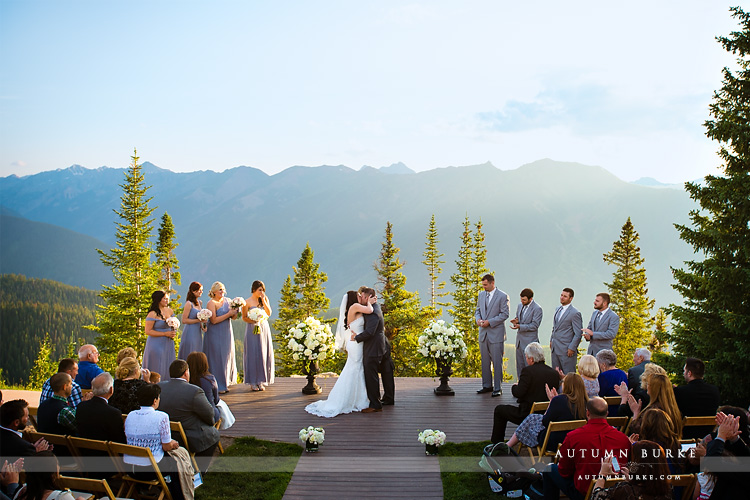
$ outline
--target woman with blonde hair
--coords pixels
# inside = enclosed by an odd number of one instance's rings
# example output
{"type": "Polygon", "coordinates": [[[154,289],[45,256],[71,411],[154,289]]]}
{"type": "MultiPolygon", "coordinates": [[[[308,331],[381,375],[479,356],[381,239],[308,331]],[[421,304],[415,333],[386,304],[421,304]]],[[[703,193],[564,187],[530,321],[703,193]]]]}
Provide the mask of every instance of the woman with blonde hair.
{"type": "Polygon", "coordinates": [[[126,357],[122,359],[115,372],[116,376],[114,383],[114,392],[112,396],[109,400],[109,404],[119,409],[123,414],[127,414],[131,411],[141,408],[137,401],[136,392],[140,387],[148,383],[141,378],[141,367],[135,357],[126,357]]]}
{"type": "MultiPolygon", "coordinates": [[[[543,443],[550,422],[586,419],[586,405],[589,398],[582,377],[575,373],[568,373],[563,379],[560,395],[555,389],[547,390],[550,398],[550,404],[544,415],[532,414],[525,418],[507,443],[510,448],[519,442],[531,447],[537,446],[543,443]]],[[[548,442],[548,449],[557,449],[557,444],[562,442],[568,432],[556,432],[550,435],[548,442]]]]}
{"type": "Polygon", "coordinates": [[[600,370],[599,365],[596,359],[593,355],[585,354],[587,355],[582,356],[578,363],[577,370],[583,381],[586,391],[588,397],[591,398],[599,395],[600,387],[598,377],[600,370]]]}
{"type": "MultiPolygon", "coordinates": [[[[681,413],[677,405],[672,385],[666,374],[654,373],[649,376],[646,380],[647,385],[646,389],[649,397],[649,404],[644,408],[642,401],[637,401],[632,394],[628,394],[628,406],[633,415],[629,428],[630,432],[639,433],[641,424],[642,424],[640,417],[643,411],[655,408],[663,410],[671,419],[674,427],[674,431],[678,436],[682,436],[682,429],[683,423],[681,413]]],[[[621,414],[623,405],[621,404],[621,414]]]]}
{"type": "Polygon", "coordinates": [[[217,281],[211,286],[207,308],[213,313],[208,322],[203,344],[203,351],[206,355],[210,371],[216,379],[220,394],[228,392],[228,387],[237,383],[237,369],[235,357],[234,337],[231,320],[237,317],[239,311],[230,306],[230,300],[226,298],[226,289],[223,283],[217,281]]]}

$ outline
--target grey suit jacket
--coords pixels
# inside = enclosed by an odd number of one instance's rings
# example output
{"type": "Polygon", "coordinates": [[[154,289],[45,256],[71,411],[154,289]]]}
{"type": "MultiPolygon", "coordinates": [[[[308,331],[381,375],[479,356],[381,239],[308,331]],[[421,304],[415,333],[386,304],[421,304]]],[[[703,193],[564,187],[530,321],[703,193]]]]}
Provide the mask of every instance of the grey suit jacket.
{"type": "Polygon", "coordinates": [[[475,315],[475,320],[489,320],[490,327],[479,327],[478,341],[483,342],[486,338],[491,343],[497,343],[504,342],[506,338],[505,323],[509,316],[509,298],[507,294],[499,289],[495,289],[489,307],[485,307],[485,298],[488,292],[483,290],[479,293],[475,315]]]}
{"type": "Polygon", "coordinates": [[[538,341],[538,331],[543,318],[543,309],[533,300],[528,305],[522,319],[520,316],[524,305],[519,303],[517,309],[516,318],[519,319],[517,334],[519,338],[527,339],[530,341],[538,341]]]}
{"type": "Polygon", "coordinates": [[[618,332],[620,320],[619,316],[609,308],[598,322],[595,330],[593,326],[595,319],[599,312],[595,310],[589,322],[587,328],[592,330],[592,338],[588,349],[587,354],[595,354],[604,349],[612,349],[613,344],[613,340],[618,332]]]}
{"type": "Polygon", "coordinates": [[[170,379],[159,384],[162,389],[160,405],[158,409],[167,413],[172,421],[178,421],[182,423],[190,448],[192,452],[201,452],[219,441],[219,431],[213,427],[214,422],[214,412],[203,391],[200,387],[193,385],[182,379],[170,379]]]}
{"type": "MultiPolygon", "coordinates": [[[[552,351],[562,356],[567,353],[568,348],[576,352],[582,336],[582,318],[581,314],[574,306],[570,305],[564,314],[556,321],[553,320],[553,328],[550,342],[552,351]]],[[[558,312],[556,308],[555,315],[558,312]]]]}

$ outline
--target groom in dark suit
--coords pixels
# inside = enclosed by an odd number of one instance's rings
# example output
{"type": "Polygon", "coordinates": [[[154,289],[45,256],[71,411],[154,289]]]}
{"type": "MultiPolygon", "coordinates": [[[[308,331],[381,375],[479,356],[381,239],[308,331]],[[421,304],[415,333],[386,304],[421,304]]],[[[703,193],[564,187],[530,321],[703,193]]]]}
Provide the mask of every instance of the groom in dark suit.
{"type": "MultiPolygon", "coordinates": [[[[372,305],[373,313],[364,315],[364,331],[357,335],[352,335],[352,339],[359,343],[363,342],[363,364],[366,389],[370,404],[368,408],[364,409],[363,413],[377,412],[382,411],[382,405],[394,405],[395,385],[393,373],[394,367],[390,351],[390,344],[385,336],[383,315],[379,304],[376,302],[372,305]],[[382,376],[384,394],[381,401],[380,397],[380,385],[378,373],[382,376]]],[[[371,296],[377,298],[375,289],[363,287],[360,291],[359,299],[361,304],[365,305],[371,296]]]]}

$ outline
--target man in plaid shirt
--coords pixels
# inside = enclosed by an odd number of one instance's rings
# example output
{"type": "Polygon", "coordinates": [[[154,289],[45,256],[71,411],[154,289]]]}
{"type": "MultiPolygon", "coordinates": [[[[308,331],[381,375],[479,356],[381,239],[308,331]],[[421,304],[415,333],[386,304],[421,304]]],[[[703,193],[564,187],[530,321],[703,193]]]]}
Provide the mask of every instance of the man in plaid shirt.
{"type": "MultiPolygon", "coordinates": [[[[78,364],[73,358],[63,358],[58,365],[58,373],[66,373],[70,375],[74,380],[78,372],[78,364]]],[[[85,399],[90,399],[91,395],[87,394],[85,398],[82,397],[82,389],[73,379],[72,390],[67,402],[72,408],[76,408],[81,401],[85,399]]],[[[41,403],[53,397],[54,393],[51,387],[50,379],[44,382],[39,402],[41,403]]]]}
{"type": "Polygon", "coordinates": [[[67,399],[71,394],[73,381],[69,374],[62,372],[52,376],[50,380],[50,385],[53,392],[53,397],[40,404],[37,413],[37,421],[40,432],[64,435],[76,433],[76,428],[75,419],[76,409],[69,406],[67,399]]]}

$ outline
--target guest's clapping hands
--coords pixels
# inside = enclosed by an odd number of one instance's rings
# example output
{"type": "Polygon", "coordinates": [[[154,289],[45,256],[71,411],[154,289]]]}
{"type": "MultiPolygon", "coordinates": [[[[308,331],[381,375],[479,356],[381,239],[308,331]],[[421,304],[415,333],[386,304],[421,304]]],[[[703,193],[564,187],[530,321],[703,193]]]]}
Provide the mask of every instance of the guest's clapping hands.
{"type": "Polygon", "coordinates": [[[33,445],[37,453],[38,452],[49,450],[52,450],[54,446],[48,443],[45,438],[40,438],[40,439],[36,441],[33,445]]]}
{"type": "Polygon", "coordinates": [[[550,388],[547,384],[545,384],[545,388],[548,399],[551,400],[558,395],[557,389],[553,387],[554,388],[550,388]]]}
{"type": "Polygon", "coordinates": [[[739,416],[726,415],[722,412],[718,412],[716,419],[719,424],[717,436],[725,441],[733,441],[742,433],[739,430],[739,416]]]}
{"type": "Polygon", "coordinates": [[[93,392],[87,392],[82,396],[82,400],[85,401],[91,400],[93,397],[93,392]]]}
{"type": "Polygon", "coordinates": [[[0,481],[5,488],[10,484],[19,482],[19,470],[23,468],[24,458],[19,458],[16,462],[10,463],[6,460],[0,470],[0,481]]]}
{"type": "Polygon", "coordinates": [[[621,404],[625,404],[628,400],[628,395],[631,393],[627,386],[627,382],[623,382],[615,385],[614,388],[617,394],[621,396],[621,404]]]}
{"type": "Polygon", "coordinates": [[[631,443],[632,444],[638,441],[639,441],[639,434],[635,433],[634,433],[627,437],[631,443]]]}
{"type": "Polygon", "coordinates": [[[637,417],[641,410],[643,401],[641,400],[636,401],[636,400],[632,394],[628,394],[627,398],[627,402],[633,414],[633,418],[637,417]]]}
{"type": "Polygon", "coordinates": [[[559,366],[555,368],[558,373],[559,376],[561,380],[565,377],[565,374],[559,366]]]}

